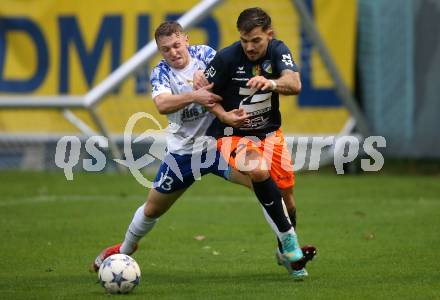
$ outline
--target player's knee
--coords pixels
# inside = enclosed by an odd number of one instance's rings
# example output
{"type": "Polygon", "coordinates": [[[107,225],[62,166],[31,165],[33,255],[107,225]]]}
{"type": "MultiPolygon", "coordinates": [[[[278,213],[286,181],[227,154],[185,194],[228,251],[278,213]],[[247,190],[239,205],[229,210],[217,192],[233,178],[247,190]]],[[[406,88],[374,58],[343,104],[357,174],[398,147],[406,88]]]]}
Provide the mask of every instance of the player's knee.
{"type": "Polygon", "coordinates": [[[248,173],[248,174],[252,181],[257,182],[261,182],[269,178],[270,177],[270,173],[266,170],[258,168],[256,168],[248,173]]]}

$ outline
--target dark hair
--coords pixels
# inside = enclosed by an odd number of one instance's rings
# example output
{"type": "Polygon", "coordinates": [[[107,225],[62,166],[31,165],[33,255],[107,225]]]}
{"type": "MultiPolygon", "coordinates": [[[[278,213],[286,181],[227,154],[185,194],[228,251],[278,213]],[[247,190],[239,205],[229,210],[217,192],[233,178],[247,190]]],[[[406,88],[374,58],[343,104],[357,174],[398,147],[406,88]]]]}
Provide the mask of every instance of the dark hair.
{"type": "Polygon", "coordinates": [[[249,8],[241,12],[237,20],[237,29],[241,32],[247,33],[257,27],[261,26],[263,31],[265,31],[271,27],[271,19],[269,15],[265,11],[258,7],[249,8]]]}
{"type": "Polygon", "coordinates": [[[182,33],[184,32],[182,27],[178,22],[174,21],[167,21],[162,23],[161,23],[157,29],[155,31],[155,38],[156,42],[158,41],[159,37],[164,36],[170,36],[175,33],[176,34],[182,33]]]}

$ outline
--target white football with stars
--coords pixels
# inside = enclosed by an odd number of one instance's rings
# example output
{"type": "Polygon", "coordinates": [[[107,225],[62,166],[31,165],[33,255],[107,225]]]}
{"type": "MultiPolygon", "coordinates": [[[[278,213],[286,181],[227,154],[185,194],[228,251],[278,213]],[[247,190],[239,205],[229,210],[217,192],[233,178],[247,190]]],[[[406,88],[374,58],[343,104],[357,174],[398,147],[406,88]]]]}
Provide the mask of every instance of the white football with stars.
{"type": "Polygon", "coordinates": [[[117,293],[121,293],[123,294],[131,292],[140,282],[141,273],[137,262],[129,256],[124,254],[115,254],[105,259],[99,268],[98,277],[100,283],[108,292],[113,294],[117,293]]]}

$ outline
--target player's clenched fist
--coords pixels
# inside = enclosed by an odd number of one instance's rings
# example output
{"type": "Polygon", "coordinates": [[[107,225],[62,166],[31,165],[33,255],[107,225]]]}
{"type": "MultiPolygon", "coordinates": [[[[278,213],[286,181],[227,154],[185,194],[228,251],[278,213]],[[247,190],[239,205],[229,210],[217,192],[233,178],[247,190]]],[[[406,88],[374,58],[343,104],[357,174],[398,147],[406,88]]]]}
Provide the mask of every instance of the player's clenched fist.
{"type": "Polygon", "coordinates": [[[269,80],[262,76],[256,76],[254,77],[253,77],[248,81],[246,85],[250,88],[253,89],[261,90],[266,91],[264,90],[269,90],[269,91],[274,89],[273,81],[269,80]]]}
{"type": "Polygon", "coordinates": [[[193,89],[196,90],[197,90],[208,85],[209,83],[204,74],[204,72],[205,71],[199,70],[195,72],[193,76],[193,89]]]}

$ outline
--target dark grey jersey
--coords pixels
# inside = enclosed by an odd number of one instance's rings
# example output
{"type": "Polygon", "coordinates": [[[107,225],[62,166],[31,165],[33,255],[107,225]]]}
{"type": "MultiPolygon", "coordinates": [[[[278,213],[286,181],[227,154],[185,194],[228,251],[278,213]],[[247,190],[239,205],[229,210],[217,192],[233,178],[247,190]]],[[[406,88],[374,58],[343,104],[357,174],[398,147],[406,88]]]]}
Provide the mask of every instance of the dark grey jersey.
{"type": "MultiPolygon", "coordinates": [[[[278,129],[281,124],[281,117],[279,109],[279,94],[275,92],[249,89],[246,84],[250,78],[260,75],[270,79],[275,79],[280,77],[282,71],[287,69],[296,72],[298,71],[297,67],[293,60],[291,52],[283,42],[279,40],[273,39],[269,42],[266,54],[263,58],[256,61],[250,61],[245,54],[239,41],[219,51],[206,69],[205,74],[209,82],[214,82],[214,92],[224,98],[221,104],[226,111],[238,108],[243,108],[249,116],[249,119],[244,126],[238,129],[234,129],[233,135],[244,136],[263,136],[278,129]]],[[[219,127],[219,135],[222,136],[223,130],[227,125],[221,124],[219,127]]]]}

